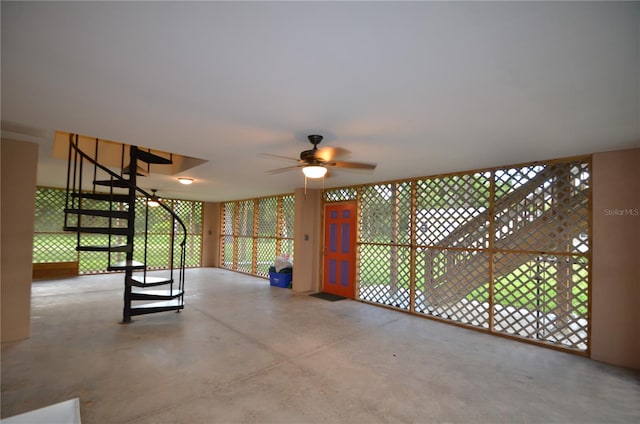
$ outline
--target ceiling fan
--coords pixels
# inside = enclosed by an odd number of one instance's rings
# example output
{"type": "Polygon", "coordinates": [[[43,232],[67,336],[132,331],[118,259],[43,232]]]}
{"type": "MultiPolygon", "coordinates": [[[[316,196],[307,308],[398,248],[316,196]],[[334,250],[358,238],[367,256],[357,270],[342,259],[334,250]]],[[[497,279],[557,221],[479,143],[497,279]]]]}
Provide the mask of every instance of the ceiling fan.
{"type": "Polygon", "coordinates": [[[338,160],[347,156],[351,153],[348,150],[337,147],[326,147],[318,148],[318,144],[323,140],[323,136],[314,134],[308,136],[309,142],[313,145],[313,149],[302,151],[300,154],[299,159],[283,156],[263,153],[262,156],[270,157],[298,162],[299,164],[267,171],[270,175],[288,171],[300,167],[307,178],[321,178],[325,176],[328,167],[357,169],[372,170],[376,168],[376,164],[338,160]]]}

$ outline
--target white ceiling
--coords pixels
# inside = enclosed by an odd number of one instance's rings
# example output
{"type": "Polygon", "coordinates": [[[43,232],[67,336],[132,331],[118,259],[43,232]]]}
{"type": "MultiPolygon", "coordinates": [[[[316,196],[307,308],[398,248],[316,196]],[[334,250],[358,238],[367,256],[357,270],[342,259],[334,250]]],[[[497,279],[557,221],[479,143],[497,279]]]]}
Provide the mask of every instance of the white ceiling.
{"type": "Polygon", "coordinates": [[[260,152],[294,157],[311,146],[305,139],[310,132],[325,135],[323,145],[340,146],[353,152],[350,160],[379,163],[374,172],[338,170],[324,182],[329,187],[408,178],[640,146],[640,2],[539,2],[118,2],[1,2],[2,137],[40,143],[39,185],[63,186],[65,163],[50,156],[55,129],[178,153],[210,161],[183,174],[196,178],[192,186],[180,186],[173,177],[147,177],[143,188],[157,188],[163,196],[211,201],[232,200],[291,192],[305,183],[299,170],[271,176],[265,172],[288,163],[261,157],[260,152]]]}

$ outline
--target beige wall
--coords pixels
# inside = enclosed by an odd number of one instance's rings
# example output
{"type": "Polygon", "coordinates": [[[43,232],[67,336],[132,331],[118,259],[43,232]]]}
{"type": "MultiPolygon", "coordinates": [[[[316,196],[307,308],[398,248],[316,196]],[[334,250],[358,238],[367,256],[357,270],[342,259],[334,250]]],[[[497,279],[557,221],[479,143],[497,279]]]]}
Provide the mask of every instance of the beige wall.
{"type": "Polygon", "coordinates": [[[593,155],[593,234],[591,352],[592,359],[633,368],[640,369],[640,149],[622,151],[599,153],[593,155]]]}
{"type": "Polygon", "coordinates": [[[30,317],[32,270],[32,258],[35,206],[35,196],[37,172],[38,144],[13,141],[2,139],[1,144],[1,208],[1,244],[0,251],[1,263],[0,267],[1,281],[1,329],[3,342],[22,339],[30,336],[30,317]]]}
{"type": "Polygon", "coordinates": [[[318,189],[309,189],[297,188],[295,192],[295,221],[294,226],[295,230],[294,243],[294,262],[292,282],[292,291],[299,292],[320,291],[321,282],[320,275],[321,259],[320,254],[322,243],[322,191],[318,189]]]}
{"type": "Polygon", "coordinates": [[[205,202],[203,205],[203,228],[202,251],[202,267],[219,267],[220,226],[221,203],[211,203],[205,202]]]}

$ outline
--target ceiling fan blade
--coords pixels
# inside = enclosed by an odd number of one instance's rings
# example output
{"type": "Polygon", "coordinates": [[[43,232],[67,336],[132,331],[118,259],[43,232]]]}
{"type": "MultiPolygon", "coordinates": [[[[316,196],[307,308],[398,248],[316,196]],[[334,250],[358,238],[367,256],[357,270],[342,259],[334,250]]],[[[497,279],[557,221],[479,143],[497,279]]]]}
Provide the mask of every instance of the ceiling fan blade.
{"type": "Polygon", "coordinates": [[[369,170],[375,169],[377,165],[375,164],[369,163],[355,162],[339,161],[336,161],[329,163],[326,165],[333,166],[342,168],[361,169],[371,169],[369,170]]]}
{"type": "Polygon", "coordinates": [[[325,146],[317,150],[315,154],[315,158],[321,160],[325,162],[330,162],[335,159],[348,157],[352,153],[348,150],[340,147],[325,146]]]}
{"type": "Polygon", "coordinates": [[[293,165],[295,166],[291,166],[280,168],[267,171],[267,173],[272,174],[276,174],[288,171],[300,167],[299,165],[293,165]]]}
{"type": "Polygon", "coordinates": [[[288,157],[279,155],[264,153],[260,153],[260,156],[271,158],[279,159],[283,159],[293,161],[300,162],[300,160],[296,158],[288,157]]]}

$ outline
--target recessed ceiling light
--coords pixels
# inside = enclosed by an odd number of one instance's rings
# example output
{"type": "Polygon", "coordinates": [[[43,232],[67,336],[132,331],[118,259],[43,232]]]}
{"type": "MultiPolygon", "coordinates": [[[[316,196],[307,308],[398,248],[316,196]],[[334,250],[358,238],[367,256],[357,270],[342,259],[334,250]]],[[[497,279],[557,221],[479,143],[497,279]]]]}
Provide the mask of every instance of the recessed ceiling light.
{"type": "Polygon", "coordinates": [[[188,185],[192,184],[194,180],[192,178],[180,177],[179,176],[178,180],[181,184],[188,185]]]}

